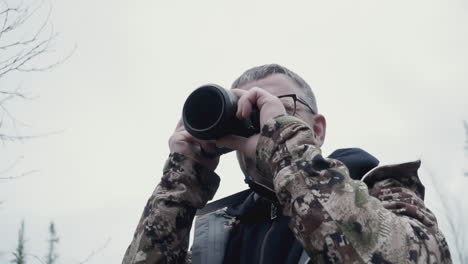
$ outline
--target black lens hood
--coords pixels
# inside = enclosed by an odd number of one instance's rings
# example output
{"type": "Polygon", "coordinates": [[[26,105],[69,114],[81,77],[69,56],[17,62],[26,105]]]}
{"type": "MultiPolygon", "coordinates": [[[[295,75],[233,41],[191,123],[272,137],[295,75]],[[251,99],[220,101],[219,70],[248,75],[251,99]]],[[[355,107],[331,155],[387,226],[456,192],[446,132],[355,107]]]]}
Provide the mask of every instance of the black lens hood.
{"type": "Polygon", "coordinates": [[[191,135],[197,138],[206,140],[217,139],[230,134],[248,137],[259,132],[259,112],[255,110],[250,118],[240,120],[236,117],[238,97],[233,93],[216,84],[207,84],[197,88],[189,95],[184,104],[182,116],[185,128],[191,135]]]}

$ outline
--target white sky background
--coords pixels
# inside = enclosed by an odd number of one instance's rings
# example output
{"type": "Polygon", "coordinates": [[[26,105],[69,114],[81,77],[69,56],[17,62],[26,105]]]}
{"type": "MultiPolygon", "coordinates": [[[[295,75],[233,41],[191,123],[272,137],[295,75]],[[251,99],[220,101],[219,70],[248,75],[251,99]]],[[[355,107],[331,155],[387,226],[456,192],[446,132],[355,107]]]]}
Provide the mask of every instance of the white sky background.
{"type": "MultiPolygon", "coordinates": [[[[250,67],[267,63],[278,63],[288,67],[306,79],[317,94],[320,111],[327,117],[328,125],[324,154],[343,147],[361,147],[380,159],[382,164],[422,159],[421,177],[426,186],[427,204],[436,214],[454,252],[454,247],[443,209],[433,188],[446,192],[450,203],[462,200],[468,178],[462,176],[467,161],[463,149],[465,139],[462,120],[468,120],[468,3],[461,1],[287,1],[128,1],[54,0],[51,22],[61,35],[56,48],[58,54],[65,54],[77,44],[77,52],[64,64],[46,73],[14,75],[7,82],[29,87],[37,99],[12,105],[13,114],[30,127],[20,126],[20,135],[64,131],[58,134],[17,143],[6,143],[1,148],[2,170],[23,154],[24,158],[12,174],[36,169],[41,172],[15,180],[0,182],[0,241],[0,262],[7,262],[16,244],[17,232],[21,219],[25,219],[29,251],[40,256],[45,255],[48,221],[54,220],[61,240],[59,245],[60,263],[77,263],[111,239],[107,247],[94,256],[88,263],[119,263],[129,243],[145,203],[159,180],[164,162],[168,154],[167,140],[178,121],[185,98],[197,86],[207,83],[215,83],[228,87],[239,74],[250,67]],[[435,187],[427,172],[432,172],[437,182],[435,187]]],[[[223,178],[216,199],[247,188],[233,154],[223,158],[217,172],[223,178]]]]}

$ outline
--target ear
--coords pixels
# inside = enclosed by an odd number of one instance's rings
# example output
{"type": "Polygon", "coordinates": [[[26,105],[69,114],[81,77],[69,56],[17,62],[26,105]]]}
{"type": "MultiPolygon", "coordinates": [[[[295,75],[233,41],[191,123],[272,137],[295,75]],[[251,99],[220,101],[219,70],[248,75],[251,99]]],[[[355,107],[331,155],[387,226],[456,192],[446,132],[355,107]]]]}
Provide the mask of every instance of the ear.
{"type": "Polygon", "coordinates": [[[323,145],[325,139],[326,131],[326,120],[324,116],[319,114],[318,114],[314,116],[313,128],[317,142],[317,146],[320,147],[323,145]]]}

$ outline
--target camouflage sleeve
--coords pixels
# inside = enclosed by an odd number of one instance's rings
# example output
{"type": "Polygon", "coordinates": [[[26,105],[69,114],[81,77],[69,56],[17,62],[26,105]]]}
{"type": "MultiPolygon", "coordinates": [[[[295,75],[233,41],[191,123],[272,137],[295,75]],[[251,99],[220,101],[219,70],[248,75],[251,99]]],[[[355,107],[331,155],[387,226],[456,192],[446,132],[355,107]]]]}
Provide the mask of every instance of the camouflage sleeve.
{"type": "Polygon", "coordinates": [[[214,195],[219,185],[220,178],[214,173],[188,157],[177,153],[171,153],[164,167],[162,179],[147,202],[131,243],[126,252],[122,264],[189,263],[191,259],[187,253],[191,225],[197,208],[202,208],[214,195]]]}
{"type": "MultiPolygon", "coordinates": [[[[429,225],[402,212],[402,207],[392,203],[385,205],[395,210],[386,209],[382,201],[370,195],[367,185],[361,181],[352,180],[345,165],[336,160],[323,158],[320,150],[316,145],[315,135],[310,127],[300,120],[290,116],[280,116],[268,121],[263,128],[257,148],[257,165],[261,175],[272,175],[275,192],[285,214],[291,217],[290,228],[311,258],[311,263],[452,263],[445,240],[436,225],[429,225]]],[[[404,189],[410,195],[415,195],[410,190],[404,189]]]]}

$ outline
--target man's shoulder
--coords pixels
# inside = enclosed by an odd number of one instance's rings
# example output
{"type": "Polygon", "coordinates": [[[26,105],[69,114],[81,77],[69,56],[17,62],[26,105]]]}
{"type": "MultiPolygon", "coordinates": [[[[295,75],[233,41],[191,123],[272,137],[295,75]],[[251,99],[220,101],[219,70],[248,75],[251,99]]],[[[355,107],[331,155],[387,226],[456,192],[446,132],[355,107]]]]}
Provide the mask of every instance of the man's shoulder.
{"type": "Polygon", "coordinates": [[[420,179],[418,174],[418,170],[420,167],[422,161],[418,160],[404,163],[394,164],[375,167],[375,168],[366,173],[362,179],[363,182],[371,189],[380,185],[384,182],[388,183],[393,182],[393,183],[398,182],[399,187],[406,188],[414,192],[419,198],[424,199],[425,188],[420,179]]]}

